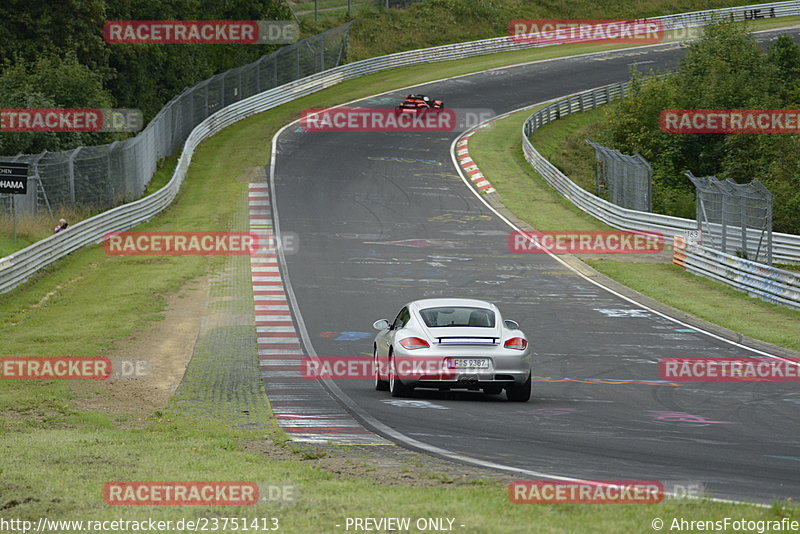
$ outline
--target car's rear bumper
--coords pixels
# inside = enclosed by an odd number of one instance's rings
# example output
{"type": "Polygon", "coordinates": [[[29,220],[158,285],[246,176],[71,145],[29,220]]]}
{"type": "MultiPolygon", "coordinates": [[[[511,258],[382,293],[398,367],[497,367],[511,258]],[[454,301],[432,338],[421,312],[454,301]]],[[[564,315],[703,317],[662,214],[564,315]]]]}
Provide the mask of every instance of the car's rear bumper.
{"type": "Polygon", "coordinates": [[[448,389],[478,389],[489,386],[501,386],[499,387],[525,384],[532,371],[528,370],[494,372],[488,373],[454,371],[452,378],[441,379],[441,377],[429,376],[415,377],[411,379],[401,377],[402,383],[409,387],[448,389]]]}
{"type": "MultiPolygon", "coordinates": [[[[448,388],[452,389],[463,388],[473,389],[488,386],[520,385],[525,383],[531,374],[532,362],[531,346],[522,351],[495,346],[488,349],[484,346],[468,345],[434,346],[427,349],[408,350],[396,344],[393,359],[398,379],[408,387],[448,388]],[[488,367],[480,369],[476,368],[454,368],[450,365],[454,359],[489,359],[488,367]]],[[[387,366],[380,373],[388,379],[387,366]]]]}

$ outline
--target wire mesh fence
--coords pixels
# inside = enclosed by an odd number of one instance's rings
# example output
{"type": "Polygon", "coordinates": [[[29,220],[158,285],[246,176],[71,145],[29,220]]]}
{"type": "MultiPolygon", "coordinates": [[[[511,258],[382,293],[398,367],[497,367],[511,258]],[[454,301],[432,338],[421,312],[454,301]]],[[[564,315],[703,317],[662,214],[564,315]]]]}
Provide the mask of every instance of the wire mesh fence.
{"type": "Polygon", "coordinates": [[[642,156],[637,153],[632,156],[624,154],[617,150],[605,147],[586,138],[587,143],[595,150],[596,176],[596,195],[624,208],[652,212],[652,167],[642,156]]]}
{"type": "Polygon", "coordinates": [[[743,258],[772,265],[772,194],[758,179],[743,185],[729,179],[722,181],[713,176],[705,177],[695,177],[690,171],[685,174],[696,187],[696,214],[698,226],[702,233],[702,240],[705,245],[729,254],[735,254],[743,258]],[[755,239],[752,231],[748,239],[748,229],[756,230],[755,239]]]}
{"type": "Polygon", "coordinates": [[[0,157],[0,162],[28,162],[30,171],[27,195],[0,195],[0,213],[8,213],[13,208],[19,215],[35,215],[39,210],[62,207],[86,206],[96,209],[107,209],[138,198],[142,195],[156,170],[158,161],[178,150],[194,127],[210,115],[228,105],[267,90],[342,64],[345,59],[349,23],[282,48],[252,63],[221,73],[186,90],[164,106],[142,132],[129,139],[105,145],[79,147],[70,151],[0,157]]]}

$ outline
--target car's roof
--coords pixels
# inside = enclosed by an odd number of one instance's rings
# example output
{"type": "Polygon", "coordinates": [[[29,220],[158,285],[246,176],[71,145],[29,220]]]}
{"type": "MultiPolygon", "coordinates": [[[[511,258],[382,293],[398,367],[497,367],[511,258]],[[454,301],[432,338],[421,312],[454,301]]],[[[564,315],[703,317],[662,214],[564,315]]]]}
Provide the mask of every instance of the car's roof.
{"type": "Polygon", "coordinates": [[[497,308],[494,305],[486,301],[474,299],[460,298],[434,298],[432,299],[423,299],[414,301],[408,304],[409,306],[421,309],[435,307],[460,306],[486,308],[494,310],[497,308]]]}

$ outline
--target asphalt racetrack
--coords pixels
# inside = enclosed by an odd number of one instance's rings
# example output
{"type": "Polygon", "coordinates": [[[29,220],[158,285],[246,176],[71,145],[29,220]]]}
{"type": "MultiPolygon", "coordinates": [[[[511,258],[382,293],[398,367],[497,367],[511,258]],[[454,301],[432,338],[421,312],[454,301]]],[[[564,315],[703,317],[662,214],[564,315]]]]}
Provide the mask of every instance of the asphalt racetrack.
{"type": "MultiPolygon", "coordinates": [[[[489,210],[460,179],[451,161],[450,145],[459,133],[316,133],[300,131],[296,124],[283,131],[277,141],[273,194],[281,231],[299,235],[299,252],[286,256],[287,278],[292,288],[313,349],[319,356],[370,356],[376,318],[392,319],[405,302],[425,297],[472,297],[496,302],[506,318],[517,320],[535,348],[533,397],[529,403],[507,403],[505,396],[466,392],[415,391],[413,407],[374,389],[370,381],[337,381],[338,386],[360,410],[409,438],[465,456],[544,474],[595,480],[654,480],[700,483],[716,498],[764,502],[800,496],[800,395],[794,382],[662,382],[657,363],[662,357],[727,357],[760,355],[666,319],[592,284],[545,254],[510,254],[507,244],[510,227],[489,210]]],[[[674,66],[682,51],[674,44],[520,65],[404,89],[359,102],[358,106],[391,108],[411,91],[443,99],[449,108],[489,108],[496,114],[628,78],[630,66],[661,69],[674,66]]]]}

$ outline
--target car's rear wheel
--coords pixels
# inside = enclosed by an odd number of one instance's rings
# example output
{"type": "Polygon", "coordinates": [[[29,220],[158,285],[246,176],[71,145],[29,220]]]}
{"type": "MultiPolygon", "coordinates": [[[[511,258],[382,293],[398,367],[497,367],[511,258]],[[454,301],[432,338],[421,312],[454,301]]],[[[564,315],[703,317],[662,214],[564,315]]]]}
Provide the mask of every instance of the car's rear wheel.
{"type": "Polygon", "coordinates": [[[378,358],[377,354],[377,350],[375,348],[374,353],[374,358],[373,362],[374,366],[374,373],[375,389],[378,391],[389,391],[389,382],[381,379],[379,370],[380,370],[378,358]]]}
{"type": "Polygon", "coordinates": [[[526,382],[522,384],[516,384],[506,387],[506,395],[508,400],[514,402],[526,402],[530,399],[531,393],[531,377],[530,374],[526,382]]]}
{"type": "Polygon", "coordinates": [[[389,361],[389,390],[392,397],[406,397],[411,393],[412,389],[404,385],[397,376],[394,357],[393,359],[390,354],[389,361]]]}

